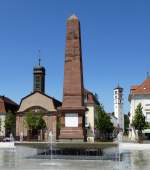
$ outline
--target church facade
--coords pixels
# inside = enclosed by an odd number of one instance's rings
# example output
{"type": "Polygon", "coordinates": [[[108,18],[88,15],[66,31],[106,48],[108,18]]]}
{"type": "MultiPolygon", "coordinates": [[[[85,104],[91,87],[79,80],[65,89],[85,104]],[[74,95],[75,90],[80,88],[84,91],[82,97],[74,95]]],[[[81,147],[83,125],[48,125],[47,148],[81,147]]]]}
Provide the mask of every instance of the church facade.
{"type": "Polygon", "coordinates": [[[56,132],[57,112],[57,107],[59,107],[61,106],[61,102],[52,97],[49,96],[45,94],[45,68],[40,65],[40,62],[39,65],[34,68],[33,71],[33,76],[34,74],[33,81],[33,92],[23,98],[22,99],[20,103],[19,109],[16,115],[16,138],[19,140],[27,140],[32,139],[37,140],[47,140],[48,138],[49,133],[52,132],[54,138],[56,138],[56,132]],[[42,134],[37,133],[31,134],[30,135],[29,130],[25,121],[26,117],[28,113],[32,113],[33,115],[42,114],[42,117],[46,125],[45,129],[42,132],[42,134]]]}

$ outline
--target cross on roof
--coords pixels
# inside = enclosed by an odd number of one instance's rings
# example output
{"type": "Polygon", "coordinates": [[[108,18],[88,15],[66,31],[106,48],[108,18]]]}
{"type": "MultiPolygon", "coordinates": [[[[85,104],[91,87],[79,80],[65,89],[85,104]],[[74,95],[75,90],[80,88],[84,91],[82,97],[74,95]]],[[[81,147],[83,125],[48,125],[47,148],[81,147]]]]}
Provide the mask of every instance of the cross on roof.
{"type": "Polygon", "coordinates": [[[41,64],[41,52],[42,51],[38,50],[38,57],[39,67],[41,64]]]}

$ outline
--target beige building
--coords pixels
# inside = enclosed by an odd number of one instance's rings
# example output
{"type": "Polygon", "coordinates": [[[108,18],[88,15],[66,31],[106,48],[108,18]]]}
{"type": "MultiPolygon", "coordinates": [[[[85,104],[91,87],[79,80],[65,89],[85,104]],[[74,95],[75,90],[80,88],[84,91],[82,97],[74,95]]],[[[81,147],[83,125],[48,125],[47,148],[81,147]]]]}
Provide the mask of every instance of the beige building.
{"type": "MultiPolygon", "coordinates": [[[[48,135],[50,131],[52,132],[54,137],[56,137],[56,130],[57,112],[57,107],[61,106],[61,102],[47,95],[37,91],[38,92],[34,92],[27,96],[22,99],[20,105],[19,109],[16,115],[16,135],[17,139],[21,139],[19,138],[23,136],[23,137],[26,141],[28,135],[28,131],[27,126],[25,120],[26,113],[31,113],[35,114],[37,113],[41,113],[43,114],[43,118],[46,124],[46,128],[44,132],[44,136],[42,140],[46,140],[48,139],[48,135]]],[[[35,138],[37,138],[37,136],[33,136],[33,140],[35,138]]]]}
{"type": "Polygon", "coordinates": [[[99,105],[99,102],[96,96],[91,92],[85,89],[84,92],[84,102],[85,106],[87,109],[86,113],[85,114],[85,126],[87,130],[87,141],[92,142],[93,142],[96,136],[95,135],[95,120],[96,106],[99,105]]]}
{"type": "Polygon", "coordinates": [[[39,61],[39,65],[35,67],[34,66],[33,73],[34,77],[33,78],[33,93],[30,94],[23,98],[22,99],[20,103],[19,109],[16,115],[16,138],[19,140],[48,140],[48,136],[52,131],[53,137],[54,138],[56,138],[56,133],[57,133],[56,129],[57,115],[57,107],[61,107],[61,102],[52,97],[49,96],[45,94],[45,68],[40,65],[40,59],[39,61]],[[40,130],[40,132],[38,131],[32,130],[28,128],[26,118],[28,113],[32,114],[33,116],[42,115],[42,119],[43,119],[46,126],[46,128],[40,130]]]}

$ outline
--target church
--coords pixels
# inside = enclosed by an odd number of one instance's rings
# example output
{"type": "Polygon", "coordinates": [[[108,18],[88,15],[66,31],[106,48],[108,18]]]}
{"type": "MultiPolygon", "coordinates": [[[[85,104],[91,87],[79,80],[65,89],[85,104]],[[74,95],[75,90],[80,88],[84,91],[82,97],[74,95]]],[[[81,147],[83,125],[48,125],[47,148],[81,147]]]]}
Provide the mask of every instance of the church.
{"type": "Polygon", "coordinates": [[[45,69],[42,65],[41,67],[40,60],[39,63],[33,70],[33,92],[22,98],[20,104],[19,109],[16,114],[16,139],[21,140],[19,139],[26,140],[47,140],[48,138],[49,133],[52,132],[54,136],[55,139],[56,137],[56,127],[57,111],[57,107],[59,107],[61,106],[61,102],[52,97],[45,94],[45,69]],[[26,124],[25,119],[27,113],[31,113],[34,115],[41,114],[43,115],[43,119],[45,122],[46,126],[42,134],[39,135],[38,131],[31,134],[30,135],[29,129],[28,129],[26,124]]]}

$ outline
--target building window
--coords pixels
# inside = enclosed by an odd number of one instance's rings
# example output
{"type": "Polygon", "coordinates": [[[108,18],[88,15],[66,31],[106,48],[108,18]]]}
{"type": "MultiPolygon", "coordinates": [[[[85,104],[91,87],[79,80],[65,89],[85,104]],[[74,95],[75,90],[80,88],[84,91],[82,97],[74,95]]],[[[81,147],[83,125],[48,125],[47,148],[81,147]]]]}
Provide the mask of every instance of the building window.
{"type": "Polygon", "coordinates": [[[39,89],[40,87],[40,83],[36,83],[36,88],[39,89]]]}
{"type": "Polygon", "coordinates": [[[146,121],[150,122],[150,112],[146,112],[146,121]]]}
{"type": "Polygon", "coordinates": [[[85,127],[89,127],[88,116],[86,112],[85,117],[85,127]]]}
{"type": "Polygon", "coordinates": [[[88,95],[86,95],[88,94],[84,95],[84,103],[87,103],[88,99],[88,95]]]}
{"type": "Polygon", "coordinates": [[[40,76],[36,76],[35,79],[35,87],[36,89],[40,89],[40,76]]]}

